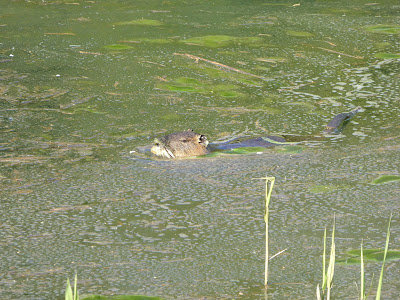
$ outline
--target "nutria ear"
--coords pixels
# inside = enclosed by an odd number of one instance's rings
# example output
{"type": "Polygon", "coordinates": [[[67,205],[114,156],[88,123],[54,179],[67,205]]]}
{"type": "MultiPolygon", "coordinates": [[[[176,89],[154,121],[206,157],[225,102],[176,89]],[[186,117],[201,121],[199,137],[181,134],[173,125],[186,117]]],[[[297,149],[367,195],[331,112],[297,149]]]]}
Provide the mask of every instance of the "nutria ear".
{"type": "Polygon", "coordinates": [[[204,135],[200,135],[199,139],[199,143],[205,143],[203,142],[207,141],[207,137],[204,135]]]}

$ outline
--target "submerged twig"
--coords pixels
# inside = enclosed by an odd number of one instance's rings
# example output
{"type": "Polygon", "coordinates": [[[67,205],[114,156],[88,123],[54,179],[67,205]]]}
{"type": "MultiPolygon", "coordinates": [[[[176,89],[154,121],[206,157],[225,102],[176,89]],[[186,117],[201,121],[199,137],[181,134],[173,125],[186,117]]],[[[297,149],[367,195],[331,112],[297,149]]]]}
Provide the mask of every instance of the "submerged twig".
{"type": "Polygon", "coordinates": [[[364,57],[362,56],[355,56],[351,55],[341,52],[336,51],[331,49],[320,47],[316,47],[316,48],[330,52],[349,57],[359,59],[364,59],[364,57]]]}
{"type": "Polygon", "coordinates": [[[200,60],[228,70],[236,72],[242,74],[257,78],[263,80],[270,80],[266,78],[261,76],[246,72],[236,68],[225,65],[215,61],[210,60],[200,57],[185,53],[174,53],[174,55],[185,56],[189,58],[193,59],[197,62],[200,60]]]}
{"type": "Polygon", "coordinates": [[[275,257],[281,254],[287,250],[288,248],[285,249],[280,251],[269,258],[269,260],[270,260],[275,257]]]}

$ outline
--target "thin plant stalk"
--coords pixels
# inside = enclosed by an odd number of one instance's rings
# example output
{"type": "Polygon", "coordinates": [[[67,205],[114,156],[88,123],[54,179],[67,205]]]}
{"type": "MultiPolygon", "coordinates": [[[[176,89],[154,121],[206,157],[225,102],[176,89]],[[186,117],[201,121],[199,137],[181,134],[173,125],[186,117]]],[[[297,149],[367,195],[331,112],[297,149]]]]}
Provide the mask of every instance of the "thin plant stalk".
{"type": "Polygon", "coordinates": [[[334,271],[335,259],[335,244],[332,244],[331,247],[330,257],[327,274],[327,300],[331,299],[330,298],[331,291],[333,280],[334,271]]]}
{"type": "Polygon", "coordinates": [[[74,289],[74,300],[79,300],[79,297],[77,289],[77,273],[75,273],[74,289]]]}
{"type": "Polygon", "coordinates": [[[269,229],[268,225],[269,217],[269,205],[272,192],[275,180],[275,177],[264,177],[266,178],[261,178],[266,180],[266,185],[265,206],[265,212],[264,217],[266,234],[265,235],[265,273],[264,284],[267,288],[268,278],[269,255],[269,229]]]}
{"type": "Polygon", "coordinates": [[[335,221],[334,221],[331,244],[330,256],[328,266],[326,270],[326,228],[325,228],[324,233],[324,237],[323,260],[323,277],[321,290],[319,285],[318,283],[316,291],[317,295],[317,299],[319,300],[324,299],[329,300],[330,298],[331,291],[333,280],[334,273],[335,257],[335,244],[334,240],[335,228],[335,221]],[[325,292],[326,294],[326,299],[325,296],[325,292]],[[321,296],[322,293],[322,298],[321,296]]]}
{"type": "Polygon", "coordinates": [[[365,300],[366,299],[365,294],[365,274],[364,270],[363,253],[363,241],[361,244],[360,258],[361,270],[360,293],[360,298],[361,300],[365,300]]]}
{"type": "Polygon", "coordinates": [[[386,242],[384,256],[381,271],[378,286],[376,296],[376,300],[380,300],[383,280],[384,267],[388,250],[390,237],[390,228],[392,216],[392,214],[391,213],[389,220],[388,228],[387,229],[386,242]]]}
{"type": "Polygon", "coordinates": [[[325,226],[324,234],[324,238],[323,253],[323,268],[322,270],[323,274],[322,287],[322,291],[324,291],[326,287],[326,238],[327,230],[325,226]]]}
{"type": "Polygon", "coordinates": [[[335,229],[335,219],[334,221],[332,233],[331,248],[329,263],[327,273],[327,300],[331,299],[330,298],[330,294],[333,282],[334,271],[335,261],[335,243],[334,239],[335,229]]]}

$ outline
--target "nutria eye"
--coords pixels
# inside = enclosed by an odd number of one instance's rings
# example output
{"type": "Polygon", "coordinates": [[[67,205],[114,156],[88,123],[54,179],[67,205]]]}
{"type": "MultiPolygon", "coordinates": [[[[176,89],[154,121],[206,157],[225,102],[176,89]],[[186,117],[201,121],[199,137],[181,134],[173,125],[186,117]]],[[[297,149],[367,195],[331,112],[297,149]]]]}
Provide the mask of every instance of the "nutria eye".
{"type": "Polygon", "coordinates": [[[159,146],[159,143],[155,143],[155,146],[159,146]]]}

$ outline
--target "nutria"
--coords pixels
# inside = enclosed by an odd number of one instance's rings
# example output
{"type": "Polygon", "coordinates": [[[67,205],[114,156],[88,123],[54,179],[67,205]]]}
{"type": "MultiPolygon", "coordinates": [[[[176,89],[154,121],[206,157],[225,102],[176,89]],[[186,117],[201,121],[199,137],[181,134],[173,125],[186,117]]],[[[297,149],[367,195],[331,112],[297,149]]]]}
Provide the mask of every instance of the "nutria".
{"type": "Polygon", "coordinates": [[[151,147],[151,152],[157,156],[165,158],[178,158],[203,155],[209,153],[208,146],[208,141],[206,136],[196,133],[191,130],[181,132],[173,133],[154,140],[154,144],[152,148],[151,147]]]}
{"type": "MultiPolygon", "coordinates": [[[[205,135],[196,133],[189,129],[185,131],[173,133],[154,140],[154,144],[151,149],[151,152],[157,156],[165,158],[179,158],[204,155],[209,153],[214,149],[218,149],[222,150],[233,149],[243,147],[270,147],[279,144],[285,144],[286,140],[284,138],[275,136],[269,137],[262,137],[250,139],[245,139],[244,141],[234,140],[234,143],[230,142],[218,144],[213,144],[211,148],[205,135]]],[[[347,113],[342,113],[336,116],[330,121],[323,132],[324,135],[337,134],[341,132],[345,126],[350,120],[361,108],[359,107],[352,111],[347,113]]]]}

